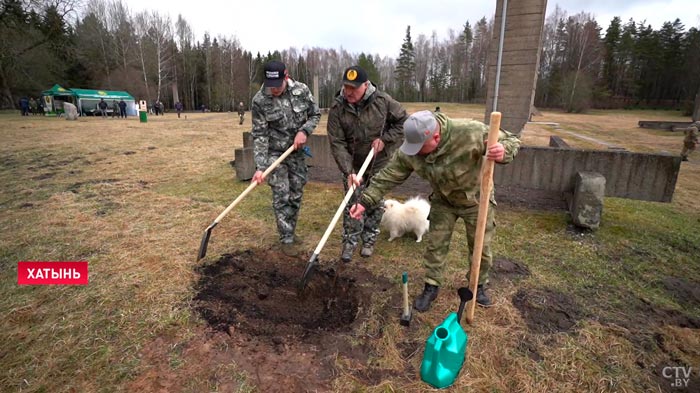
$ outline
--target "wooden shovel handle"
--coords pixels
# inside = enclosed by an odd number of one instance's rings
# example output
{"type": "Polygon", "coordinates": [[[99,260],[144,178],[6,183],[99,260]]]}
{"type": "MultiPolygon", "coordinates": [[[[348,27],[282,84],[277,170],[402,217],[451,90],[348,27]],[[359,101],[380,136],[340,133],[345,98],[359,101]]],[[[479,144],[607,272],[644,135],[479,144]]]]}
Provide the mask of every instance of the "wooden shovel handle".
{"type": "MultiPolygon", "coordinates": [[[[492,181],[495,161],[484,158],[482,165],[480,195],[479,206],[471,266],[469,287],[474,295],[474,298],[468,303],[467,316],[467,322],[471,324],[474,318],[477,289],[479,278],[481,260],[486,224],[490,202],[490,196],[493,184],[492,181]]],[[[501,112],[492,112],[490,118],[490,127],[486,149],[498,142],[499,132],[501,120],[501,112]]]]}
{"type": "MultiPolygon", "coordinates": [[[[256,182],[252,182],[214,221],[214,224],[218,224],[234,207],[258,185],[256,182]]],[[[293,144],[277,159],[263,172],[263,177],[265,177],[271,173],[275,168],[295,150],[293,144]]]]}
{"type": "MultiPolygon", "coordinates": [[[[337,210],[327,229],[318,245],[314,251],[314,255],[319,255],[321,251],[329,237],[333,229],[337,223],[345,207],[349,201],[353,194],[355,190],[355,186],[353,184],[348,190],[341,204],[337,210]]],[[[367,168],[371,162],[374,156],[374,148],[372,148],[369,153],[360,169],[357,174],[360,179],[362,178],[367,168]]]]}

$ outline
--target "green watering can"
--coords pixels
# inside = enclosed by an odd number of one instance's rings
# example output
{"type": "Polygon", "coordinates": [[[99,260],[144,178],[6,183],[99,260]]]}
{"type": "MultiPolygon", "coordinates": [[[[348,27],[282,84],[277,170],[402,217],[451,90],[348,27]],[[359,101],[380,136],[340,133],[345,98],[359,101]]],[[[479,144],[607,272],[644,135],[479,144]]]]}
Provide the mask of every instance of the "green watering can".
{"type": "Polygon", "coordinates": [[[461,369],[465,359],[468,338],[460,323],[465,304],[473,298],[473,292],[467,288],[463,287],[458,290],[460,301],[458,313],[451,312],[442,324],[438,325],[427,340],[421,367],[421,379],[432,386],[441,389],[451,386],[454,382],[461,369]]]}

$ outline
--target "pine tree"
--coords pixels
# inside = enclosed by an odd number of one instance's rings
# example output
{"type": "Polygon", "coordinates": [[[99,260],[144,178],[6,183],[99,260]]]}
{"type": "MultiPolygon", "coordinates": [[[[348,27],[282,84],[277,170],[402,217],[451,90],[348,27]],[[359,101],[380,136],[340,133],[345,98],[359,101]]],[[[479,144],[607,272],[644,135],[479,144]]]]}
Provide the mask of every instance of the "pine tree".
{"type": "Polygon", "coordinates": [[[364,52],[359,55],[358,62],[358,66],[365,70],[367,72],[369,80],[376,86],[381,86],[381,82],[382,83],[379,71],[378,71],[372,55],[367,55],[366,56],[364,52]]]}
{"type": "Polygon", "coordinates": [[[605,86],[612,94],[616,93],[618,83],[617,79],[617,71],[620,62],[619,55],[619,48],[621,40],[621,19],[616,16],[611,22],[606,32],[603,42],[604,42],[604,65],[603,76],[605,80],[605,86]]]}
{"type": "Polygon", "coordinates": [[[407,101],[413,100],[415,89],[414,83],[415,69],[415,54],[410,32],[410,24],[406,31],[406,36],[402,45],[399,57],[397,61],[396,72],[397,76],[398,90],[397,99],[407,101]]]}

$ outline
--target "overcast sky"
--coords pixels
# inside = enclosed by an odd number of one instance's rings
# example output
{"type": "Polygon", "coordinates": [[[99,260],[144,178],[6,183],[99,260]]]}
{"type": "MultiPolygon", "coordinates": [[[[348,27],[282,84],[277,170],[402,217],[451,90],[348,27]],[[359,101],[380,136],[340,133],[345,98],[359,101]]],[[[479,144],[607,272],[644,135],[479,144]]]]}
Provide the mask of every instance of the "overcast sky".
{"type": "MultiPolygon", "coordinates": [[[[435,0],[356,0],[341,2],[330,0],[305,0],[301,1],[277,0],[206,0],[184,1],[160,0],[125,0],[132,11],[154,9],[176,21],[179,13],[191,25],[198,40],[207,32],[214,36],[235,36],[245,50],[264,53],[295,47],[300,50],[305,47],[344,48],[353,53],[362,52],[397,58],[407,28],[409,24],[414,42],[420,33],[430,37],[434,30],[440,39],[447,38],[449,28],[458,32],[467,20],[473,25],[482,17],[492,18],[497,1],[435,0]]],[[[593,14],[598,22],[605,28],[614,16],[620,16],[624,22],[631,18],[637,21],[645,20],[657,30],[663,22],[679,18],[687,28],[700,26],[700,0],[622,0],[549,0],[547,14],[551,12],[557,4],[570,15],[583,11],[593,14]]]]}

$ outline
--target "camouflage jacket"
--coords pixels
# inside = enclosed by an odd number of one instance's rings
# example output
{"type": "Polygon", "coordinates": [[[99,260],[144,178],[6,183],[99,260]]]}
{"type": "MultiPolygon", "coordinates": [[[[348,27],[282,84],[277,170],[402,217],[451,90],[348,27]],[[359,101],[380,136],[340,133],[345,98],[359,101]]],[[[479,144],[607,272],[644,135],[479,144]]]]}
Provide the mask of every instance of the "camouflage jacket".
{"type": "MultiPolygon", "coordinates": [[[[253,128],[251,134],[254,139],[254,158],[257,170],[264,171],[273,161],[278,156],[292,145],[297,132],[302,131],[310,135],[319,123],[321,115],[320,111],[308,87],[303,83],[287,79],[287,86],[285,90],[279,97],[275,97],[265,91],[263,86],[253,98],[251,107],[253,128]]],[[[303,155],[303,151],[299,150],[293,154],[303,155]]]]}
{"type": "Polygon", "coordinates": [[[401,104],[385,93],[378,90],[370,84],[364,98],[356,105],[352,105],[347,102],[341,92],[338,93],[329,111],[327,131],[332,154],[341,172],[346,176],[359,170],[371,149],[371,144],[375,139],[380,138],[386,146],[377,156],[369,171],[370,175],[376,172],[384,166],[403,139],[403,124],[408,116],[401,104]]]}
{"type": "MultiPolygon", "coordinates": [[[[418,155],[408,156],[398,150],[392,157],[388,164],[374,177],[372,182],[362,195],[361,203],[368,207],[375,206],[387,192],[394,187],[403,183],[414,171],[431,184],[433,193],[430,200],[436,198],[455,207],[468,207],[478,203],[480,190],[480,172],[486,149],[486,142],[489,129],[487,125],[478,121],[452,120],[440,113],[434,113],[441,127],[441,140],[436,150],[425,156],[418,155]]],[[[519,149],[520,141],[514,134],[501,130],[498,141],[505,147],[505,156],[502,164],[511,162],[519,149]]],[[[493,191],[490,199],[493,201],[493,191]]]]}
{"type": "Polygon", "coordinates": [[[693,123],[688,127],[684,130],[685,136],[684,141],[687,142],[696,143],[697,145],[700,135],[700,122],[696,122],[694,123],[693,123]]]}

